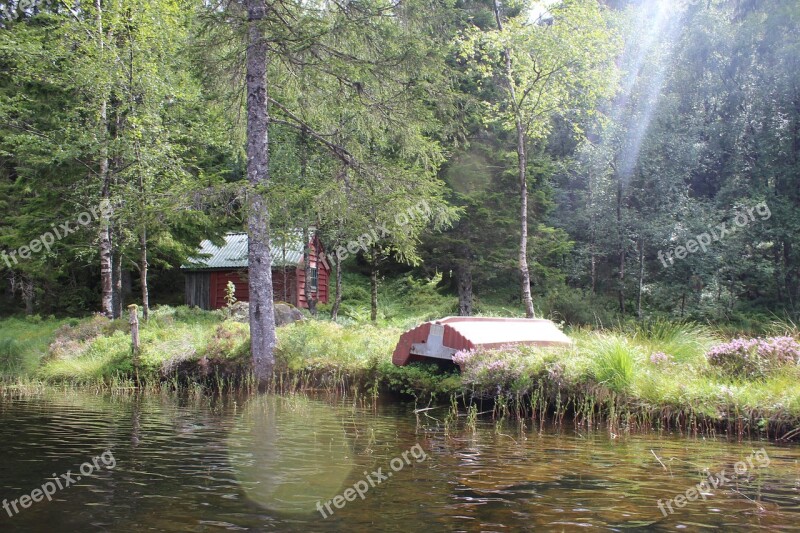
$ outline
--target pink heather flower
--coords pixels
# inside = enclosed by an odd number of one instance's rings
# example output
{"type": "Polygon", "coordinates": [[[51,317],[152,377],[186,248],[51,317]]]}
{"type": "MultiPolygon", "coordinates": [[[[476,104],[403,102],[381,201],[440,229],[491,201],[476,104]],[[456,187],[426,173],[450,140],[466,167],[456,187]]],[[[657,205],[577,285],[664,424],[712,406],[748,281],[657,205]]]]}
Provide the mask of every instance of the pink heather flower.
{"type": "Polygon", "coordinates": [[[773,360],[778,363],[783,364],[796,362],[800,361],[800,345],[791,337],[786,336],[782,337],[775,337],[759,341],[757,352],[760,357],[773,360]]]}
{"type": "Polygon", "coordinates": [[[650,357],[650,362],[655,365],[665,364],[671,361],[671,357],[667,354],[662,352],[653,352],[650,357]]]}
{"type": "Polygon", "coordinates": [[[490,362],[486,367],[487,372],[502,372],[508,370],[508,362],[503,360],[496,360],[490,362]]]}
{"type": "Polygon", "coordinates": [[[740,338],[712,347],[706,354],[710,364],[720,367],[730,373],[748,376],[763,376],[766,372],[775,367],[791,363],[800,363],[800,344],[791,337],[785,337],[760,338],[748,339],[740,338]]]}
{"type": "Polygon", "coordinates": [[[469,361],[470,361],[475,354],[475,350],[458,350],[452,357],[453,362],[462,367],[469,361]]]}

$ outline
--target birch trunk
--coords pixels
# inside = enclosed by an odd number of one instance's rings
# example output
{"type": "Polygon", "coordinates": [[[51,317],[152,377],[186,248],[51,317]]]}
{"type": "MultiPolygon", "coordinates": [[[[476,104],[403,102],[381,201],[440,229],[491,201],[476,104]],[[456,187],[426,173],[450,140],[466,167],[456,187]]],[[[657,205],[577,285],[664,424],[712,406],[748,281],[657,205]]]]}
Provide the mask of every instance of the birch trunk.
{"type": "Polygon", "coordinates": [[[370,270],[371,300],[371,320],[374,324],[377,321],[378,307],[378,250],[373,248],[371,255],[370,270]]]}
{"type": "MultiPolygon", "coordinates": [[[[99,247],[101,278],[101,313],[108,318],[114,318],[113,297],[113,273],[110,216],[104,215],[100,222],[99,237],[99,247]]],[[[108,202],[110,198],[110,184],[109,161],[107,137],[108,128],[107,123],[107,100],[103,98],[100,105],[99,114],[100,122],[99,129],[101,134],[99,164],[99,176],[101,183],[101,201],[108,202]]],[[[95,0],[95,6],[97,13],[98,46],[102,55],[104,48],[103,36],[104,32],[103,27],[101,0],[95,0]]]]}
{"type": "Polygon", "coordinates": [[[341,262],[337,258],[336,265],[336,269],[335,292],[334,302],[331,311],[331,318],[334,322],[338,318],[338,314],[340,307],[342,299],[342,281],[341,262]]]}
{"type": "Polygon", "coordinates": [[[640,321],[643,317],[643,312],[642,305],[645,270],[644,259],[644,238],[640,236],[639,243],[639,277],[638,284],[637,307],[637,316],[640,321]]]}
{"type": "Polygon", "coordinates": [[[316,316],[316,301],[314,293],[311,286],[312,273],[311,256],[310,233],[307,225],[304,225],[303,229],[304,249],[304,274],[305,278],[304,289],[304,296],[310,313],[314,316],[316,316]]]}
{"type": "Polygon", "coordinates": [[[113,271],[112,280],[113,278],[113,315],[114,319],[119,319],[122,315],[122,309],[124,304],[122,290],[122,268],[121,270],[122,258],[119,243],[117,243],[116,250],[112,257],[113,271]]]}
{"type": "MultiPolygon", "coordinates": [[[[516,138],[518,162],[518,175],[521,201],[520,212],[520,228],[519,271],[520,269],[522,298],[526,313],[526,317],[531,318],[535,317],[530,287],[530,276],[527,257],[528,225],[527,160],[525,126],[522,119],[520,107],[517,98],[513,75],[513,66],[510,52],[507,47],[503,53],[505,61],[505,80],[515,117],[516,138]]],[[[503,28],[498,0],[494,0],[493,4],[497,27],[500,32],[503,28]]]]}
{"type": "Polygon", "coordinates": [[[145,226],[142,227],[140,238],[140,249],[141,253],[140,260],[140,279],[142,295],[143,319],[146,323],[149,318],[149,300],[148,277],[148,261],[147,257],[148,253],[147,238],[147,231],[145,226]]]}
{"type": "Polygon", "coordinates": [[[619,310],[622,315],[626,313],[625,302],[625,271],[626,251],[625,240],[622,217],[622,198],[623,194],[622,187],[622,178],[617,172],[617,191],[616,214],[616,219],[618,231],[619,260],[618,281],[618,296],[619,310]]]}
{"type": "MultiPolygon", "coordinates": [[[[527,179],[527,157],[525,149],[525,139],[523,125],[517,117],[517,143],[519,178],[521,202],[520,215],[520,228],[521,232],[520,237],[519,266],[521,275],[522,295],[527,318],[533,318],[535,314],[533,306],[530,284],[530,276],[527,257],[528,229],[528,202],[527,179]]],[[[509,72],[510,70],[510,60],[509,62],[509,72]]]]}

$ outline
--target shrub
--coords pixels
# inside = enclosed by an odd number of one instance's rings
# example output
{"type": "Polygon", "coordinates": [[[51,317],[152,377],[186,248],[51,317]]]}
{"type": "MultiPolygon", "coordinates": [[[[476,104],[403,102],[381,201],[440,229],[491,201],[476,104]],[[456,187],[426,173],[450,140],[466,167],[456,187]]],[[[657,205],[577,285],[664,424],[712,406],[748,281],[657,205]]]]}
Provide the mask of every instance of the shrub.
{"type": "Polygon", "coordinates": [[[729,342],[718,345],[712,348],[707,352],[706,356],[710,364],[730,376],[746,378],[763,378],[776,369],[787,364],[797,364],[800,360],[800,344],[791,337],[772,337],[770,338],[737,338],[729,342]]]}
{"type": "Polygon", "coordinates": [[[495,394],[505,391],[516,393],[524,393],[529,391],[532,377],[544,369],[542,354],[533,348],[514,345],[509,345],[494,349],[481,349],[470,351],[459,351],[454,354],[453,360],[462,370],[462,379],[464,383],[475,386],[478,391],[495,394]]]}
{"type": "Polygon", "coordinates": [[[588,295],[583,290],[562,288],[557,291],[550,292],[541,304],[543,315],[548,317],[558,322],[562,321],[570,325],[592,325],[601,327],[612,322],[614,313],[608,310],[608,301],[602,298],[588,295]]]}
{"type": "Polygon", "coordinates": [[[432,399],[439,396],[448,397],[461,391],[461,378],[458,374],[447,370],[434,363],[417,362],[401,367],[394,366],[390,361],[382,361],[377,366],[383,382],[389,390],[419,398],[427,396],[432,399]]]}
{"type": "Polygon", "coordinates": [[[63,337],[56,337],[56,339],[49,345],[45,360],[56,359],[63,359],[73,357],[80,357],[88,347],[88,343],[83,342],[63,337]]]}
{"type": "Polygon", "coordinates": [[[220,322],[223,318],[223,313],[219,311],[208,311],[195,307],[181,306],[173,308],[166,306],[159,306],[159,310],[164,309],[164,313],[171,313],[176,321],[189,323],[220,322]]]}
{"type": "Polygon", "coordinates": [[[100,314],[96,314],[90,318],[79,322],[76,324],[69,322],[58,329],[55,334],[55,342],[58,341],[64,342],[69,341],[83,342],[94,338],[104,334],[110,334],[112,321],[100,314]]]}
{"type": "Polygon", "coordinates": [[[249,343],[250,339],[249,328],[247,325],[236,322],[227,321],[217,326],[212,336],[209,340],[202,355],[209,359],[239,359],[247,361],[249,354],[249,343]]]}
{"type": "Polygon", "coordinates": [[[343,285],[342,296],[342,301],[352,301],[369,303],[371,298],[370,293],[367,289],[359,286],[351,285],[343,285]]]}
{"type": "Polygon", "coordinates": [[[459,350],[454,353],[452,357],[452,361],[461,368],[463,369],[475,354],[475,350],[459,350]]]}

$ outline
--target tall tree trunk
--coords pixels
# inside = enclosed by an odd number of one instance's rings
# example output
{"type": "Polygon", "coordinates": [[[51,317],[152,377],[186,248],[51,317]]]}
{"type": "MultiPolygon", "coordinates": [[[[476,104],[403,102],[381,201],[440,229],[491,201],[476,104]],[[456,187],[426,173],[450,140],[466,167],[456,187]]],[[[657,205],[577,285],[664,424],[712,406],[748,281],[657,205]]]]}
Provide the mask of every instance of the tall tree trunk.
{"type": "Polygon", "coordinates": [[[312,316],[316,316],[316,301],[314,292],[311,286],[312,273],[310,240],[311,240],[307,223],[303,227],[304,250],[303,254],[304,264],[304,274],[305,278],[304,289],[304,295],[309,310],[312,316]]]}
{"type": "Polygon", "coordinates": [[[248,197],[249,275],[251,351],[255,376],[261,383],[271,378],[274,365],[274,352],[276,341],[270,250],[269,245],[269,215],[264,194],[269,178],[269,158],[268,141],[269,111],[267,105],[267,73],[268,45],[261,24],[266,14],[266,0],[247,0],[248,22],[248,46],[246,56],[247,122],[247,171],[249,186],[248,197]]]}
{"type": "Polygon", "coordinates": [[[35,290],[33,280],[26,275],[22,278],[21,291],[22,298],[25,304],[25,314],[29,316],[34,315],[35,305],[35,290]]]}
{"type": "MultiPolygon", "coordinates": [[[[104,214],[100,223],[99,238],[99,249],[101,273],[101,313],[108,318],[113,318],[114,314],[113,305],[113,284],[112,279],[113,275],[112,254],[110,215],[107,210],[103,210],[104,214]]],[[[100,135],[99,176],[101,184],[101,202],[110,202],[110,180],[108,147],[107,102],[104,97],[101,102],[99,111],[100,123],[99,127],[100,135]]],[[[95,6],[97,13],[98,46],[102,55],[104,48],[104,34],[102,16],[101,0],[95,0],[95,6]]]]}
{"type": "MultiPolygon", "coordinates": [[[[110,217],[104,215],[99,232],[99,243],[101,270],[101,286],[102,290],[101,305],[101,313],[110,318],[114,318],[113,299],[113,274],[112,255],[111,234],[110,217]]],[[[107,183],[102,187],[101,197],[105,199],[109,199],[109,188],[107,183]]],[[[100,175],[108,175],[108,169],[107,160],[105,160],[105,164],[101,164],[100,175]]]]}
{"type": "Polygon", "coordinates": [[[535,314],[532,299],[530,284],[530,276],[527,255],[528,233],[528,208],[527,171],[527,156],[525,150],[525,136],[523,126],[518,116],[517,121],[517,148],[519,168],[519,179],[521,203],[520,214],[520,237],[519,266],[521,275],[522,295],[527,318],[533,318],[535,314]]]}
{"type": "Polygon", "coordinates": [[[591,286],[591,294],[593,298],[596,294],[597,266],[596,251],[596,230],[594,214],[595,213],[594,204],[594,186],[591,172],[588,177],[588,185],[589,199],[588,206],[590,213],[590,264],[591,286]]]}
{"type": "Polygon", "coordinates": [[[15,278],[16,280],[14,271],[10,271],[7,278],[8,285],[5,291],[5,295],[6,303],[9,307],[14,304],[15,296],[15,278]]]}
{"type": "Polygon", "coordinates": [[[283,282],[282,299],[283,302],[289,303],[288,290],[288,272],[286,264],[286,243],[284,238],[282,246],[282,280],[283,282]]]}
{"type": "Polygon", "coordinates": [[[378,307],[378,251],[374,247],[371,252],[370,267],[371,302],[371,320],[373,323],[377,321],[378,307]]]}
{"type": "Polygon", "coordinates": [[[335,264],[336,270],[335,287],[335,291],[334,302],[331,311],[331,318],[334,322],[338,318],[338,314],[340,307],[342,299],[342,279],[341,262],[337,259],[335,264]]]}
{"type": "MultiPolygon", "coordinates": [[[[140,254],[139,265],[140,281],[142,300],[143,320],[147,323],[149,316],[148,260],[147,219],[148,221],[147,204],[147,191],[143,172],[140,170],[139,175],[140,214],[141,222],[141,227],[139,236],[140,254]]],[[[137,160],[140,160],[139,146],[137,142],[136,147],[136,154],[137,160]]]]}
{"type": "Polygon", "coordinates": [[[140,278],[142,297],[143,320],[147,323],[149,316],[149,300],[148,277],[148,261],[147,257],[148,253],[147,230],[143,222],[140,238],[140,278]]]}
{"type": "MultiPolygon", "coordinates": [[[[520,234],[519,267],[521,278],[522,299],[526,310],[526,317],[531,318],[535,316],[530,287],[530,276],[527,257],[528,227],[528,201],[527,178],[527,161],[525,128],[517,100],[513,77],[513,67],[510,52],[506,47],[504,51],[505,67],[505,80],[515,117],[516,137],[518,164],[518,175],[521,201],[520,214],[520,234]]],[[[498,0],[494,0],[493,5],[498,30],[502,31],[502,22],[498,0]]]]}
{"type": "Polygon", "coordinates": [[[641,320],[643,316],[642,308],[643,290],[645,270],[644,261],[644,241],[643,237],[639,237],[639,278],[638,283],[637,306],[637,317],[641,320]]]}
{"type": "Polygon", "coordinates": [[[473,292],[471,264],[467,258],[458,263],[456,270],[458,290],[459,312],[459,316],[471,316],[473,313],[473,292]]]}
{"type": "Polygon", "coordinates": [[[113,317],[117,319],[121,318],[123,306],[124,306],[122,288],[122,271],[121,267],[122,261],[122,256],[119,244],[117,244],[115,252],[112,257],[113,273],[112,277],[113,281],[113,317]]]}
{"type": "Polygon", "coordinates": [[[617,181],[616,216],[618,235],[619,272],[618,273],[618,295],[619,311],[623,316],[625,313],[625,295],[624,291],[625,271],[625,265],[626,255],[624,237],[624,233],[622,225],[622,179],[618,172],[617,175],[617,181]]]}
{"type": "Polygon", "coordinates": [[[792,241],[787,238],[784,238],[783,246],[784,258],[785,284],[785,290],[789,300],[790,307],[794,310],[797,306],[797,301],[799,290],[797,280],[797,271],[793,263],[794,258],[792,241]]]}

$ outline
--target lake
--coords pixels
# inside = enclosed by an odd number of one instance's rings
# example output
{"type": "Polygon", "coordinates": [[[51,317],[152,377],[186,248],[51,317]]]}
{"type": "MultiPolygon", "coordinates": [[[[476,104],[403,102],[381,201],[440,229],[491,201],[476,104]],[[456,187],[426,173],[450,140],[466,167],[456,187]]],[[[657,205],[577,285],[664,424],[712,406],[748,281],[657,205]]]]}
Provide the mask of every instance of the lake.
{"type": "Polygon", "coordinates": [[[602,427],[588,432],[494,421],[483,417],[470,424],[464,415],[447,421],[447,406],[415,414],[413,405],[337,398],[269,395],[210,397],[199,394],[95,394],[79,391],[56,392],[0,399],[0,498],[0,531],[176,531],[199,532],[232,531],[574,531],[581,527],[605,531],[642,530],[800,530],[800,446],[697,438],[671,434],[615,434],[602,427]]]}

